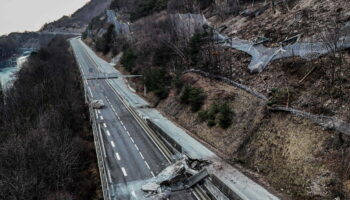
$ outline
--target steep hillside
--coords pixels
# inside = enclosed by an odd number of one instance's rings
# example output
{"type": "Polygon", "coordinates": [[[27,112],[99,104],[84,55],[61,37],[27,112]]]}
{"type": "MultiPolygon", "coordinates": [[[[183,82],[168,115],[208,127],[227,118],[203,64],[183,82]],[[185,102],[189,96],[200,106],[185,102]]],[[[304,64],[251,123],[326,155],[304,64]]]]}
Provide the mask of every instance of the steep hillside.
{"type": "Polygon", "coordinates": [[[80,33],[84,31],[88,23],[96,16],[100,14],[110,5],[111,1],[112,0],[92,0],[89,2],[84,6],[75,12],[73,15],[69,16],[65,16],[58,20],[54,22],[47,24],[45,24],[41,30],[42,31],[55,32],[76,32],[80,33]]]}
{"type": "Polygon", "coordinates": [[[350,55],[347,49],[340,50],[338,44],[349,36],[350,3],[344,0],[334,1],[301,0],[271,1],[238,1],[219,0],[211,1],[202,1],[168,0],[166,6],[160,1],[140,1],[136,4],[129,4],[125,1],[115,1],[113,9],[119,15],[112,18],[119,22],[134,21],[130,26],[132,35],[116,31],[107,16],[101,16],[92,21],[85,35],[86,42],[97,50],[101,56],[109,60],[116,55],[123,55],[117,68],[127,74],[144,74],[144,79],[134,79],[130,83],[142,96],[146,88],[147,94],[143,96],[163,113],[185,128],[195,137],[233,164],[262,183],[266,183],[285,195],[286,199],[350,199],[350,159],[348,155],[350,148],[350,139],[345,133],[349,133],[349,125],[344,132],[335,131],[335,124],[315,123],[304,116],[316,116],[339,121],[348,125],[350,121],[350,55]],[[269,62],[266,68],[260,73],[251,74],[248,67],[252,57],[241,50],[223,46],[214,39],[215,31],[236,39],[240,39],[251,49],[266,47],[277,47],[283,52],[285,47],[298,41],[309,42],[311,50],[315,41],[332,49],[327,55],[316,55],[307,59],[296,57],[290,57],[269,62]],[[276,112],[276,108],[295,109],[307,113],[301,117],[287,112],[276,112]],[[139,9],[143,10],[143,14],[133,18],[134,11],[139,9]],[[206,21],[202,15],[185,13],[202,13],[208,20],[210,25],[204,25],[206,21]],[[165,6],[159,10],[147,5],[165,6]],[[194,69],[205,73],[194,73],[188,69],[194,69]],[[285,40],[297,35],[291,40],[285,40]]]}

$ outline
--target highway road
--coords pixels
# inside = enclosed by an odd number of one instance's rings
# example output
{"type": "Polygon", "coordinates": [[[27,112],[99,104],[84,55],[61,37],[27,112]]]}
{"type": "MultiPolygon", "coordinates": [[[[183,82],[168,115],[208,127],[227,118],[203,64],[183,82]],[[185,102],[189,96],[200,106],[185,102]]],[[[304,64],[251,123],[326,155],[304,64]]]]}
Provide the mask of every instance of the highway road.
{"type": "MultiPolygon", "coordinates": [[[[88,80],[84,78],[84,84],[90,100],[103,100],[105,107],[102,109],[94,110],[94,116],[100,130],[99,135],[101,141],[103,160],[107,173],[107,177],[111,199],[145,199],[145,194],[140,190],[141,186],[159,173],[170,164],[168,160],[149,137],[144,130],[134,118],[123,103],[121,98],[112,87],[108,81],[104,79],[88,80]]],[[[70,42],[84,77],[90,77],[97,76],[101,71],[100,67],[88,53],[85,45],[83,45],[80,39],[71,39],[70,42]]],[[[189,190],[172,195],[168,199],[196,199],[189,190]]]]}

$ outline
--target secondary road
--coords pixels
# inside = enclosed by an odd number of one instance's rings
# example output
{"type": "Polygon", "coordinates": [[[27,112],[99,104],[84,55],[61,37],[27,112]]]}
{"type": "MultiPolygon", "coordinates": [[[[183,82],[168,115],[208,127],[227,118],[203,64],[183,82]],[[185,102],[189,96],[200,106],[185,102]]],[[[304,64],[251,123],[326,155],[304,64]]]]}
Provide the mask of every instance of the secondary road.
{"type": "MultiPolygon", "coordinates": [[[[145,182],[156,175],[169,165],[169,162],[158,148],[154,144],[152,140],[147,135],[143,129],[133,117],[127,109],[118,95],[113,89],[107,80],[103,79],[93,80],[88,80],[84,80],[90,99],[98,100],[102,100],[106,106],[102,109],[94,111],[98,126],[101,130],[99,134],[100,139],[107,173],[107,178],[110,185],[110,192],[113,199],[143,199],[144,195],[140,188],[145,182]]],[[[98,76],[101,71],[99,67],[93,59],[87,52],[84,46],[79,39],[72,39],[71,44],[75,53],[77,61],[83,73],[84,77],[98,76]]],[[[188,191],[172,195],[174,196],[170,199],[177,199],[181,198],[190,199],[195,199],[188,191]]]]}

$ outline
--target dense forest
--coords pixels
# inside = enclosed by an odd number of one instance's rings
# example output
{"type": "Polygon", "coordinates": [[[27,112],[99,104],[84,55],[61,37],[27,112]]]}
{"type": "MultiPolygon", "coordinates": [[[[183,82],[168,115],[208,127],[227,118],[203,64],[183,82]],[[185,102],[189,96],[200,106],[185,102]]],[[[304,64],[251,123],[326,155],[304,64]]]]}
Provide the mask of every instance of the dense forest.
{"type": "Polygon", "coordinates": [[[88,108],[84,101],[84,96],[78,68],[69,49],[69,44],[65,38],[55,38],[48,45],[32,55],[17,75],[17,79],[12,87],[1,93],[0,110],[0,199],[12,200],[65,199],[101,199],[99,176],[96,160],[95,152],[89,119],[88,108]]]}
{"type": "Polygon", "coordinates": [[[0,61],[2,61],[12,56],[17,51],[15,43],[13,40],[5,37],[0,37],[0,61]]]}

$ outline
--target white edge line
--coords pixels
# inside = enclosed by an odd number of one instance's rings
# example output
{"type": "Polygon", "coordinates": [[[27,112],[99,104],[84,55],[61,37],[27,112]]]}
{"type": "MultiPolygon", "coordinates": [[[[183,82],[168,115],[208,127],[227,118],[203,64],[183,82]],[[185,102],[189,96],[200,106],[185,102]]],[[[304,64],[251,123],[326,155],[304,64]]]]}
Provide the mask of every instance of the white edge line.
{"type": "Polygon", "coordinates": [[[144,161],[146,165],[148,168],[149,170],[150,168],[150,167],[147,162],[148,161],[144,161]]]}
{"type": "Polygon", "coordinates": [[[91,90],[89,86],[88,89],[92,97],[93,97],[92,91],[91,90]]]}
{"type": "Polygon", "coordinates": [[[140,151],[139,153],[142,159],[144,159],[144,157],[140,151]]]}
{"type": "Polygon", "coordinates": [[[108,174],[109,182],[112,183],[112,180],[110,170],[108,168],[108,174]]]}

